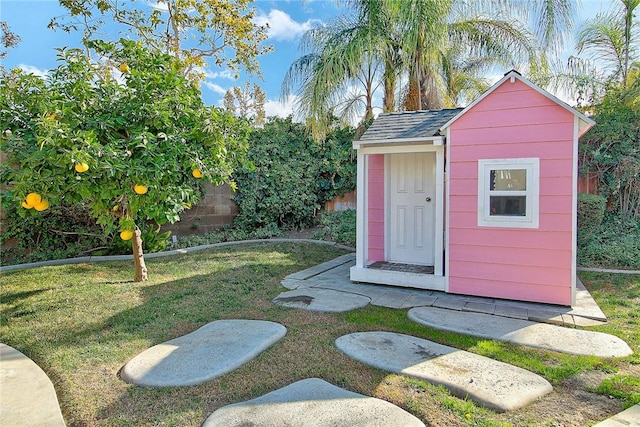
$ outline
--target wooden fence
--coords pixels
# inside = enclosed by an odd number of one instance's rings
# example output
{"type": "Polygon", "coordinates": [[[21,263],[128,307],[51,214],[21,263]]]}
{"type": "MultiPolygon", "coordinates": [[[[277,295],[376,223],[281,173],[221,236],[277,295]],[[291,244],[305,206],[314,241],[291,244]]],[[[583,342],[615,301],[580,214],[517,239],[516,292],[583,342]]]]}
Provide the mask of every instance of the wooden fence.
{"type": "Polygon", "coordinates": [[[340,211],[352,209],[356,209],[357,194],[355,190],[351,192],[345,193],[345,195],[336,197],[334,200],[325,202],[325,211],[340,211]]]}
{"type": "Polygon", "coordinates": [[[585,176],[578,176],[578,193],[594,194],[598,194],[598,176],[594,173],[590,173],[585,176]]]}

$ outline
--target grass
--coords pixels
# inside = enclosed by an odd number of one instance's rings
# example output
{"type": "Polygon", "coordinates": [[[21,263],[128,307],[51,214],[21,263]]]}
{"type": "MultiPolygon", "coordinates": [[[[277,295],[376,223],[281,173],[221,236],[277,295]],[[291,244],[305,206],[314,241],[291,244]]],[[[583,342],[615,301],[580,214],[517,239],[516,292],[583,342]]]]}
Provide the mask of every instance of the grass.
{"type": "Polygon", "coordinates": [[[333,247],[301,243],[261,243],[207,251],[195,254],[147,260],[151,280],[143,283],[132,282],[133,268],[130,262],[67,265],[3,273],[0,294],[0,341],[16,348],[32,358],[52,378],[68,426],[107,426],[154,425],[199,426],[210,413],[223,405],[250,399],[304,378],[318,377],[344,388],[388,400],[415,414],[429,425],[535,425],[542,418],[536,413],[529,424],[478,407],[472,402],[453,397],[443,388],[368,367],[345,356],[335,348],[334,341],[339,336],[356,331],[385,330],[414,335],[511,363],[541,374],[559,389],[580,373],[596,371],[614,373],[591,391],[611,396],[624,407],[637,401],[640,388],[638,382],[640,338],[640,278],[635,276],[586,274],[581,277],[610,319],[610,323],[597,329],[622,337],[636,352],[635,356],[619,360],[612,360],[564,355],[438,331],[415,324],[407,319],[406,311],[372,306],[342,314],[317,313],[274,306],[270,301],[283,290],[279,282],[287,275],[335,257],[345,252],[333,247]],[[154,389],[131,386],[120,380],[116,374],[126,362],[148,347],[190,332],[211,321],[232,318],[271,320],[282,324],[289,329],[285,338],[253,360],[235,371],[199,386],[176,388],[154,389]]]}

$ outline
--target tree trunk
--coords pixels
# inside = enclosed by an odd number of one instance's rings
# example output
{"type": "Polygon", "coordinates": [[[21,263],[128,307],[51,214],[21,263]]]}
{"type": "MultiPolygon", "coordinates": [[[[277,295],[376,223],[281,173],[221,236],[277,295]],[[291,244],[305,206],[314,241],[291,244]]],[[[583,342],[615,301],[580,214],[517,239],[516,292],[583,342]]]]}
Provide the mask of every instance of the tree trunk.
{"type": "Polygon", "coordinates": [[[136,227],[132,241],[133,254],[135,269],[135,274],[134,281],[139,282],[146,281],[148,278],[147,273],[147,269],[145,264],[143,251],[142,246],[141,232],[139,228],[136,227]]]}
{"type": "Polygon", "coordinates": [[[396,77],[395,70],[392,64],[387,60],[385,64],[384,77],[384,87],[383,110],[384,113],[395,112],[395,103],[396,81],[396,77]]]}

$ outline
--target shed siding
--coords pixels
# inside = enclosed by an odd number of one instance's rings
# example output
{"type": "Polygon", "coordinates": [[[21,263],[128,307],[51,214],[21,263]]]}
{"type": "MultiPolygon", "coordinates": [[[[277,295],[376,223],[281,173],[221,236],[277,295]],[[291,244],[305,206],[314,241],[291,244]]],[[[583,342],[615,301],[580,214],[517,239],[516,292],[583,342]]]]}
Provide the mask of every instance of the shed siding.
{"type": "Polygon", "coordinates": [[[452,124],[448,143],[450,151],[449,168],[450,191],[449,212],[449,291],[456,293],[571,305],[572,263],[572,202],[574,163],[573,154],[574,114],[517,80],[513,83],[506,81],[452,124]],[[478,159],[529,158],[540,158],[540,204],[538,229],[478,227],[477,220],[478,159]]]}
{"type": "Polygon", "coordinates": [[[367,199],[368,252],[368,261],[384,261],[385,256],[384,251],[385,244],[384,239],[385,230],[384,217],[384,170],[385,159],[383,154],[367,155],[367,186],[368,190],[367,199]]]}

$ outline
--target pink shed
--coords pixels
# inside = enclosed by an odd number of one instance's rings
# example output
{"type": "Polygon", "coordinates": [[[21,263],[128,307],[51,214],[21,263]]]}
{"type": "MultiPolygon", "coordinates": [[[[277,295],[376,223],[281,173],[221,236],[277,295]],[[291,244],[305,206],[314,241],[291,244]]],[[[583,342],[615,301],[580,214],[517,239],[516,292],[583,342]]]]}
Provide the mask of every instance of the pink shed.
{"type": "Polygon", "coordinates": [[[576,270],[577,140],[594,122],[512,70],[478,99],[463,109],[399,113],[381,115],[354,146],[358,151],[358,196],[356,265],[351,269],[351,280],[430,289],[462,294],[569,305],[575,297],[576,270]]]}

